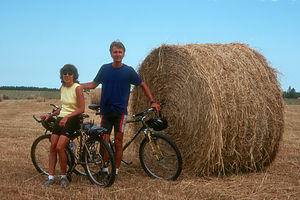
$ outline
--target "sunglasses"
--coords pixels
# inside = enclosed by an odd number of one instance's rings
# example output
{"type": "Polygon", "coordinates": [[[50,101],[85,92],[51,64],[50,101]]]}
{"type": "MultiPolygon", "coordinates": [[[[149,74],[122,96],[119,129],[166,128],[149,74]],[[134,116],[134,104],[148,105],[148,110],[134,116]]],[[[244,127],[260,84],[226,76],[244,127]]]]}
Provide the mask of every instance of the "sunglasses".
{"type": "Polygon", "coordinates": [[[72,76],[74,74],[71,72],[64,72],[63,75],[67,75],[72,76]]]}

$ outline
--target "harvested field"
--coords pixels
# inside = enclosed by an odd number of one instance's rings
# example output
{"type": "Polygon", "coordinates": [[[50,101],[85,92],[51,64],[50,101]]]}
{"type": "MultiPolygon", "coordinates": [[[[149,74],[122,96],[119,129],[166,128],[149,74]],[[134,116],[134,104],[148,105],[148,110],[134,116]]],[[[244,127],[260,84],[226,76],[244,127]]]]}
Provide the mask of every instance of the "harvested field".
{"type": "MultiPolygon", "coordinates": [[[[122,165],[118,180],[110,188],[102,189],[91,184],[86,177],[73,175],[73,181],[68,188],[62,189],[58,184],[48,188],[42,188],[42,184],[46,177],[39,175],[31,162],[30,155],[30,147],[35,138],[43,133],[43,128],[33,120],[32,115],[35,114],[39,115],[49,111],[51,102],[59,104],[59,100],[46,100],[46,102],[38,102],[35,100],[6,100],[0,103],[0,146],[1,150],[0,159],[0,193],[1,199],[44,199],[142,199],[296,199],[300,199],[300,106],[286,106],[285,113],[285,120],[286,124],[280,147],[275,160],[265,172],[253,173],[239,174],[221,178],[213,177],[191,177],[184,171],[177,181],[171,182],[162,181],[149,178],[143,171],[139,164],[135,163],[130,166],[122,165]]],[[[130,160],[137,157],[130,152],[125,152],[126,160],[130,160]]],[[[98,118],[94,116],[92,112],[87,111],[90,115],[93,118],[99,123],[98,118]]],[[[132,134],[132,131],[127,129],[126,136],[132,134]]]]}

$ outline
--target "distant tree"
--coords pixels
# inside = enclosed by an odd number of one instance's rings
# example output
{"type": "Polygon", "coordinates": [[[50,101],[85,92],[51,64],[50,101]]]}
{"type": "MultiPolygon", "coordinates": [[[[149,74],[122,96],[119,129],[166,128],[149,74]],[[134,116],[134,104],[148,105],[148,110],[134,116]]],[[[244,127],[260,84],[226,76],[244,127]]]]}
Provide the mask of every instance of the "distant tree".
{"type": "Polygon", "coordinates": [[[283,93],[283,97],[286,98],[297,98],[298,96],[298,94],[295,89],[290,86],[289,87],[287,91],[283,93]]]}
{"type": "Polygon", "coordinates": [[[60,89],[54,88],[47,88],[45,87],[41,88],[35,87],[19,86],[0,86],[0,90],[16,90],[25,91],[23,90],[30,91],[57,91],[60,89]]]}

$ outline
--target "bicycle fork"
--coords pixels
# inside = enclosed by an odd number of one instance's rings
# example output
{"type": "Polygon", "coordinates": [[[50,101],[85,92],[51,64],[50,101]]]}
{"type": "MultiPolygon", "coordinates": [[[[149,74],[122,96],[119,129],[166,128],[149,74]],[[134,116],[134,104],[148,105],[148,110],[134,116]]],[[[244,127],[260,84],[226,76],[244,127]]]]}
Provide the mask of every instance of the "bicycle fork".
{"type": "Polygon", "coordinates": [[[154,140],[152,140],[151,133],[151,131],[147,129],[145,129],[144,132],[145,136],[146,134],[148,139],[148,143],[151,147],[152,151],[154,157],[159,161],[163,159],[163,154],[158,143],[154,140]],[[154,146],[153,144],[154,141],[154,146]]]}

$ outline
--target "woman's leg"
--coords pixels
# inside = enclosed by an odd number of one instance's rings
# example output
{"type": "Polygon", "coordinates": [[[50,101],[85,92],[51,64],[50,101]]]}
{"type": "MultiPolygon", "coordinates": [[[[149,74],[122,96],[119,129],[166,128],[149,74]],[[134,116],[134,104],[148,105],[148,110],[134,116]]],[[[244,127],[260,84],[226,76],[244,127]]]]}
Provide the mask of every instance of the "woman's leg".
{"type": "Polygon", "coordinates": [[[55,134],[52,134],[51,137],[50,153],[49,158],[49,175],[54,176],[54,173],[57,160],[57,155],[56,146],[60,136],[55,134]]]}
{"type": "Polygon", "coordinates": [[[64,135],[60,135],[60,136],[57,143],[56,148],[56,150],[59,156],[59,160],[61,171],[61,175],[66,175],[67,167],[67,157],[64,150],[65,148],[68,144],[70,140],[69,138],[64,135]]]}

